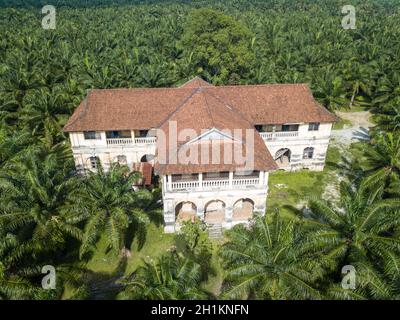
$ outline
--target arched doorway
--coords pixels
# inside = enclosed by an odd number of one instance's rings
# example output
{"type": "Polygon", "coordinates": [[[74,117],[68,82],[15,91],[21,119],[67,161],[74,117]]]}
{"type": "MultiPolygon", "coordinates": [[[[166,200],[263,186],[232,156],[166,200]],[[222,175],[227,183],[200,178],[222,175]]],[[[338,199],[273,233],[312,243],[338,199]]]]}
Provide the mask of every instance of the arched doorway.
{"type": "Polygon", "coordinates": [[[291,153],[290,149],[286,148],[281,148],[283,149],[279,149],[275,154],[275,156],[274,158],[278,165],[281,166],[285,166],[289,165],[291,157],[291,153]]]}
{"type": "Polygon", "coordinates": [[[196,205],[192,202],[186,201],[188,202],[181,202],[176,205],[175,209],[176,223],[180,223],[184,221],[194,221],[196,218],[197,209],[196,205]]]}
{"type": "Polygon", "coordinates": [[[233,210],[232,221],[245,220],[251,219],[253,216],[254,205],[254,201],[248,198],[244,198],[236,201],[233,207],[233,210]]]}
{"type": "Polygon", "coordinates": [[[220,200],[212,200],[206,204],[205,208],[204,221],[208,223],[222,223],[225,219],[225,208],[226,206],[224,202],[220,200]]]}
{"type": "Polygon", "coordinates": [[[152,163],[153,159],[154,161],[155,156],[150,154],[146,154],[142,156],[140,160],[140,162],[147,162],[152,163]]]}

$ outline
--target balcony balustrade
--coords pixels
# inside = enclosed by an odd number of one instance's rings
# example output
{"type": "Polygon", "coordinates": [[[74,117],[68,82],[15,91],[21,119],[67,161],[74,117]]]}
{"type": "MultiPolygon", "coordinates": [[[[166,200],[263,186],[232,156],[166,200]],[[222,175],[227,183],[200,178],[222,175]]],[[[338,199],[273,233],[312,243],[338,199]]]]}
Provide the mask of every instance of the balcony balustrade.
{"type": "Polygon", "coordinates": [[[140,145],[147,144],[155,144],[156,142],[156,137],[142,137],[138,138],[134,138],[136,139],[128,138],[110,138],[106,139],[107,145],[131,145],[136,144],[140,145]]]}
{"type": "Polygon", "coordinates": [[[260,136],[264,139],[262,140],[274,140],[283,138],[291,138],[300,136],[298,131],[282,131],[280,132],[260,132],[260,136]]]}
{"type": "Polygon", "coordinates": [[[180,191],[195,190],[199,191],[206,190],[221,188],[226,189],[233,189],[255,187],[265,187],[265,184],[260,184],[260,178],[242,178],[240,179],[236,179],[228,180],[230,179],[214,180],[201,180],[185,181],[171,182],[167,187],[168,191],[180,191]]]}

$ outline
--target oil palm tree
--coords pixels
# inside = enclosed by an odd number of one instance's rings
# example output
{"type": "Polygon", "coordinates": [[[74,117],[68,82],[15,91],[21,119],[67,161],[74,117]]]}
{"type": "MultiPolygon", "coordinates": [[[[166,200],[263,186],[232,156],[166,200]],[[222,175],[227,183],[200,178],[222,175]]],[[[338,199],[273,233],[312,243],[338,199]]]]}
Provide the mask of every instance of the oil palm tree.
{"type": "Polygon", "coordinates": [[[388,298],[393,293],[392,280],[398,277],[398,266],[400,262],[400,240],[395,232],[400,222],[400,199],[382,199],[380,191],[372,193],[362,183],[356,190],[353,185],[342,183],[340,188],[341,196],[338,207],[319,199],[310,199],[309,204],[310,211],[304,215],[304,227],[307,232],[307,239],[303,245],[311,250],[320,251],[327,263],[326,266],[335,273],[339,272],[344,265],[351,265],[355,267],[357,274],[357,280],[358,284],[356,290],[350,294],[337,289],[337,286],[333,286],[331,293],[337,297],[355,297],[388,298]]]}
{"type": "Polygon", "coordinates": [[[228,240],[221,248],[219,253],[223,261],[225,272],[222,297],[234,299],[320,299],[322,294],[312,285],[322,275],[323,269],[312,257],[311,252],[307,252],[302,245],[302,236],[298,227],[294,221],[283,221],[276,212],[268,221],[262,217],[258,217],[250,227],[240,225],[236,226],[227,234],[228,240]]]}
{"type": "Polygon", "coordinates": [[[379,112],[375,117],[380,129],[390,132],[400,131],[400,97],[396,97],[391,103],[385,105],[377,111],[379,112]]]}
{"type": "Polygon", "coordinates": [[[366,149],[366,157],[367,159],[365,169],[367,176],[365,184],[375,190],[385,191],[390,194],[393,193],[399,193],[398,187],[400,180],[400,135],[393,133],[377,133],[375,138],[370,147],[366,149]]]}
{"type": "Polygon", "coordinates": [[[19,276],[6,274],[3,266],[0,261],[0,300],[17,300],[32,299],[37,291],[35,287],[27,280],[19,276]]]}
{"type": "Polygon", "coordinates": [[[79,221],[63,209],[70,191],[76,184],[72,167],[73,165],[68,150],[62,143],[49,148],[45,145],[29,147],[24,154],[9,161],[2,169],[0,173],[0,201],[2,205],[0,209],[0,225],[5,231],[15,235],[19,244],[10,254],[10,261],[21,259],[28,254],[33,256],[47,252],[55,252],[64,246],[68,237],[80,238],[81,234],[80,230],[76,225],[79,221]]]}
{"type": "Polygon", "coordinates": [[[191,300],[206,299],[209,295],[201,287],[201,280],[203,277],[201,270],[201,266],[189,258],[175,252],[171,252],[150,261],[144,261],[144,265],[140,267],[132,276],[132,280],[125,281],[126,286],[125,290],[121,293],[121,299],[164,300],[191,300]]]}
{"type": "Polygon", "coordinates": [[[122,249],[129,245],[126,240],[129,239],[128,231],[132,225],[135,226],[135,231],[142,235],[145,232],[146,226],[149,220],[148,215],[143,205],[148,203],[153,199],[151,193],[144,189],[136,191],[133,190],[132,185],[140,178],[140,174],[136,172],[130,172],[128,167],[114,164],[106,171],[99,165],[97,172],[90,172],[87,177],[82,179],[80,187],[70,193],[68,210],[75,213],[78,218],[86,220],[80,251],[81,258],[86,253],[91,250],[99,239],[100,235],[104,234],[108,248],[117,253],[122,249]]]}

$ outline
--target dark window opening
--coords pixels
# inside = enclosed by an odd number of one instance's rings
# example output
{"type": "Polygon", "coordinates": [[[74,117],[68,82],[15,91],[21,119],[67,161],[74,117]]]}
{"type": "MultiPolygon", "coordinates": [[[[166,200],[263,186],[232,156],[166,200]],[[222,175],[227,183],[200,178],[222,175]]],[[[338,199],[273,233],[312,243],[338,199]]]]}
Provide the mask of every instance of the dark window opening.
{"type": "Polygon", "coordinates": [[[106,131],[106,137],[107,139],[120,138],[131,138],[131,131],[127,130],[122,130],[118,131],[106,131]]]}
{"type": "Polygon", "coordinates": [[[306,148],[305,147],[303,154],[303,159],[311,159],[313,158],[314,148],[310,147],[306,148]]]}
{"type": "Polygon", "coordinates": [[[319,129],[320,123],[309,123],[309,127],[308,130],[311,131],[318,131],[319,129]]]}
{"type": "Polygon", "coordinates": [[[90,165],[92,169],[97,169],[100,163],[100,159],[99,158],[95,156],[96,157],[90,157],[90,165]]]}
{"type": "Polygon", "coordinates": [[[282,125],[282,131],[286,132],[291,131],[298,131],[299,127],[299,125],[297,124],[291,124],[289,125],[282,125]]]}
{"type": "Polygon", "coordinates": [[[92,131],[85,131],[84,134],[84,139],[86,140],[90,140],[101,139],[101,137],[100,132],[92,131]]]}

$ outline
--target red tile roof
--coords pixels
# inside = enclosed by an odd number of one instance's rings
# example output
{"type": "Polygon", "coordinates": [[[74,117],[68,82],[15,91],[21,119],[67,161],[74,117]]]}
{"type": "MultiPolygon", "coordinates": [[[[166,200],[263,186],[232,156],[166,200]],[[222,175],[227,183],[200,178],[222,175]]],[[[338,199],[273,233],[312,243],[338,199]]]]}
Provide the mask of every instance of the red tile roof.
{"type": "MultiPolygon", "coordinates": [[[[185,129],[191,129],[196,137],[200,135],[206,130],[215,129],[219,131],[241,129],[242,132],[237,141],[231,140],[222,144],[225,147],[239,146],[247,157],[246,151],[251,142],[248,137],[254,141],[254,158],[251,163],[246,162],[256,170],[262,170],[269,171],[277,168],[276,164],[266,147],[261,137],[254,129],[255,124],[275,124],[313,122],[331,122],[336,121],[336,117],[321,106],[315,101],[308,86],[303,84],[285,84],[242,86],[214,86],[197,77],[178,88],[129,89],[113,89],[91,90],[84,101],[78,107],[64,128],[65,132],[73,132],[99,130],[120,130],[157,128],[165,133],[168,138],[170,121],[176,121],[178,135],[185,129]],[[246,136],[246,130],[251,132],[250,136],[246,136]]],[[[168,158],[164,162],[160,161],[156,162],[155,169],[160,174],[212,172],[229,171],[243,168],[244,164],[232,159],[231,163],[209,164],[174,164],[168,158]]],[[[216,149],[212,142],[199,141],[184,145],[191,139],[187,137],[174,146],[176,155],[183,147],[185,151],[193,152],[201,145],[207,144],[210,154],[216,154],[222,152],[221,148],[216,149]]],[[[166,144],[168,149],[170,143],[167,138],[166,144]]],[[[158,139],[158,144],[163,140],[158,139]]]]}
{"type": "Polygon", "coordinates": [[[254,124],[274,124],[310,122],[336,122],[336,117],[315,101],[308,86],[304,84],[283,84],[261,85],[231,86],[213,86],[201,79],[196,77],[179,88],[117,89],[98,89],[90,90],[86,98],[75,111],[64,128],[65,132],[75,132],[97,130],[117,130],[157,128],[167,118],[190,98],[199,87],[223,100],[233,108],[239,111],[254,124]]]}

